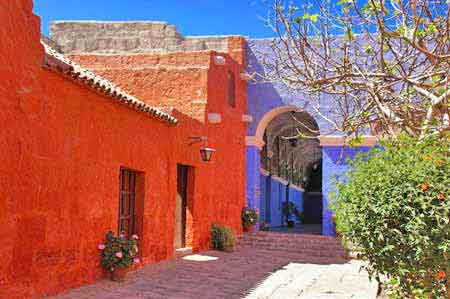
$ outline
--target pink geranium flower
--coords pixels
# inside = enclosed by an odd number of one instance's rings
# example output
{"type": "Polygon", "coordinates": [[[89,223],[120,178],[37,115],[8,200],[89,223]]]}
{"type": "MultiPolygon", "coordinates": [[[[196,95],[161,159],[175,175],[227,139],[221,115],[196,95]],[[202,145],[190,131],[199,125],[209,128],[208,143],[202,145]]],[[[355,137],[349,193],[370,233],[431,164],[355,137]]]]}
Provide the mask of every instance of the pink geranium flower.
{"type": "Polygon", "coordinates": [[[140,259],[138,258],[134,258],[133,261],[134,264],[139,264],[140,263],[140,259]]]}
{"type": "Polygon", "coordinates": [[[122,252],[116,252],[115,255],[117,258],[122,258],[123,256],[122,252]]]}
{"type": "Polygon", "coordinates": [[[105,244],[99,244],[98,247],[99,250],[104,250],[106,248],[105,244]]]}
{"type": "Polygon", "coordinates": [[[139,238],[137,234],[133,234],[132,237],[133,239],[138,240],[139,238]]]}

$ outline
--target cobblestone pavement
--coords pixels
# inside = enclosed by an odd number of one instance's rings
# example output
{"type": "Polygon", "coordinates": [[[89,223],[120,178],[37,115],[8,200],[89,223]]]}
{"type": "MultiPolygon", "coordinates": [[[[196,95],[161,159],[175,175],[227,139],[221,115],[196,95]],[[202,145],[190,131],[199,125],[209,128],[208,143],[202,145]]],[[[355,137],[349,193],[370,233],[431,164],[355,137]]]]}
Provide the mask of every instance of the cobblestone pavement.
{"type": "Polygon", "coordinates": [[[378,286],[376,282],[370,282],[367,272],[362,270],[363,263],[359,261],[351,261],[347,263],[339,265],[320,265],[291,263],[276,272],[269,277],[245,298],[248,299],[325,299],[330,298],[337,299],[375,299],[377,295],[378,286]]]}
{"type": "MultiPolygon", "coordinates": [[[[147,266],[129,274],[127,281],[123,283],[117,283],[106,280],[100,281],[94,284],[71,290],[52,299],[112,299],[119,298],[123,299],[146,298],[150,299],[167,298],[178,299],[225,298],[229,299],[242,298],[250,293],[249,298],[273,298],[271,297],[258,297],[262,294],[258,284],[265,290],[273,272],[277,278],[273,283],[282,285],[289,284],[285,288],[290,288],[303,278],[309,282],[328,275],[327,269],[329,268],[334,278],[340,270],[335,263],[341,263],[341,267],[347,267],[344,261],[333,260],[328,257],[307,256],[296,253],[277,252],[251,248],[241,248],[233,253],[226,253],[214,251],[202,252],[203,255],[218,257],[218,260],[197,261],[178,259],[147,266]],[[287,265],[287,269],[292,268],[299,277],[292,277],[285,281],[278,271],[287,265]],[[302,267],[302,263],[321,265],[325,268],[317,268],[320,273],[315,273],[314,268],[302,267]],[[307,276],[312,274],[313,278],[307,276]]],[[[337,289],[341,284],[340,279],[344,279],[346,283],[366,284],[366,280],[356,276],[336,276],[337,289]],[[354,279],[354,282],[347,281],[354,279]]],[[[308,299],[339,298],[331,295],[325,297],[308,297],[308,299]]],[[[297,297],[277,297],[282,299],[298,298],[297,297]]],[[[279,286],[273,285],[268,288],[279,289],[279,286]]],[[[366,298],[353,297],[357,299],[372,299],[366,298]]],[[[317,286],[321,285],[317,281],[317,286]]],[[[296,293],[298,288],[294,288],[296,293]]],[[[301,284],[307,286],[310,284],[301,284]]]]}

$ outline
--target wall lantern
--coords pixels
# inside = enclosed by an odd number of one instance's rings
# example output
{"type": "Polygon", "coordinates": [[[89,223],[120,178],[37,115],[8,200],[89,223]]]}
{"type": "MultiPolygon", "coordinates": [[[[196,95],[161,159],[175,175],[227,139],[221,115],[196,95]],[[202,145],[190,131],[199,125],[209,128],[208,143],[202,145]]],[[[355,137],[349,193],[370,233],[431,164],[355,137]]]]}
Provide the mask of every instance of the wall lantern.
{"type": "Polygon", "coordinates": [[[189,137],[189,138],[191,141],[190,145],[200,142],[203,142],[204,144],[200,149],[200,154],[203,162],[210,162],[212,157],[212,155],[215,151],[215,150],[207,146],[207,137],[205,136],[199,136],[197,137],[189,137]]]}
{"type": "Polygon", "coordinates": [[[215,152],[215,150],[211,148],[207,147],[202,147],[200,150],[201,157],[204,162],[209,162],[211,159],[213,152],[215,152]]]}

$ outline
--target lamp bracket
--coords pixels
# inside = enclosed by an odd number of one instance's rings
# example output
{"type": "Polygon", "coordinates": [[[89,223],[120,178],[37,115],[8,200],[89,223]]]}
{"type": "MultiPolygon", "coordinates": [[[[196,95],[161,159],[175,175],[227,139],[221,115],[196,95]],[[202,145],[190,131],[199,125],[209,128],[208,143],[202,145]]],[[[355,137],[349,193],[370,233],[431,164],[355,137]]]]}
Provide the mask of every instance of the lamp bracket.
{"type": "Polygon", "coordinates": [[[208,139],[207,136],[192,136],[188,138],[190,141],[189,145],[191,145],[202,142],[207,142],[208,139]]]}

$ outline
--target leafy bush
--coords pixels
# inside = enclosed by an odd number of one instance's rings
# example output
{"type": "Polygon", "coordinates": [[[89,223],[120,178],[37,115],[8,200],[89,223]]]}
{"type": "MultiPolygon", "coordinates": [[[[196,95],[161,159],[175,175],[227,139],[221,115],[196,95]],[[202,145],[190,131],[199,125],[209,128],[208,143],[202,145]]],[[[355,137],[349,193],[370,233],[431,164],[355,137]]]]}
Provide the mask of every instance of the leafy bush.
{"type": "Polygon", "coordinates": [[[138,236],[134,234],[130,239],[126,239],[123,235],[115,236],[113,232],[109,231],[106,236],[106,240],[105,244],[99,244],[98,248],[101,250],[101,262],[104,267],[110,271],[115,271],[113,270],[117,267],[125,268],[123,269],[130,268],[134,264],[139,263],[138,252],[138,248],[137,244],[138,236]]]}
{"type": "Polygon", "coordinates": [[[231,229],[217,224],[216,224],[212,227],[211,232],[211,238],[212,248],[217,250],[228,251],[233,251],[234,249],[235,243],[235,239],[231,229]]]}
{"type": "Polygon", "coordinates": [[[341,232],[346,240],[358,246],[362,257],[369,261],[368,269],[371,275],[377,277],[381,275],[389,277],[394,288],[393,298],[450,298],[450,151],[450,141],[433,138],[421,141],[407,137],[403,137],[398,140],[383,144],[383,149],[374,149],[367,155],[361,155],[350,162],[350,168],[344,180],[337,183],[337,193],[333,209],[337,218],[337,230],[341,232]]]}
{"type": "Polygon", "coordinates": [[[241,213],[242,223],[244,228],[247,228],[256,224],[258,219],[258,211],[250,208],[245,208],[244,207],[241,213]]]}

